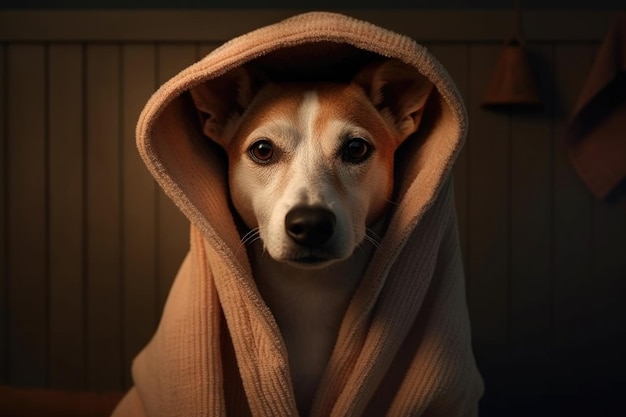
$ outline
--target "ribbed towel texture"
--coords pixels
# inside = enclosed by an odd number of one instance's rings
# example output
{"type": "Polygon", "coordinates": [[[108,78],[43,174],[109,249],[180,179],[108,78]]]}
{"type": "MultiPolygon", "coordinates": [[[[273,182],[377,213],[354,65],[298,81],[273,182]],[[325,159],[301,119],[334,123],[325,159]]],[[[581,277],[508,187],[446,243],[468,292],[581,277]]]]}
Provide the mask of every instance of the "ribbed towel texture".
{"type": "Polygon", "coordinates": [[[302,14],[233,39],[165,83],[148,102],[137,125],[138,148],[151,174],[191,222],[190,250],[175,279],[156,333],[133,363],[133,386],[113,416],[243,416],[292,417],[298,415],[291,382],[287,354],[278,326],[255,284],[254,275],[229,205],[226,162],[222,151],[203,137],[187,91],[192,85],[218,77],[246,63],[276,80],[347,80],[365,65],[381,56],[400,59],[426,76],[435,86],[418,132],[404,144],[396,159],[397,203],[388,214],[388,226],[343,319],[334,349],[310,411],[309,416],[475,416],[483,387],[472,351],[450,171],[466,135],[466,112],[459,94],[444,68],[424,48],[407,37],[340,14],[319,12],[302,14]]]}

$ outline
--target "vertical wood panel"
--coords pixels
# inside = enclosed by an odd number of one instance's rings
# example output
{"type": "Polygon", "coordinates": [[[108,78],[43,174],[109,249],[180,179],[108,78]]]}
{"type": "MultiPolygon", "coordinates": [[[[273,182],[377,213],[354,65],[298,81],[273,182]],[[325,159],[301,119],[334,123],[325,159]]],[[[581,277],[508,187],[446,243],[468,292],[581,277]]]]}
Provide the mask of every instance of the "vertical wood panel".
{"type": "MultiPolygon", "coordinates": [[[[554,370],[554,377],[560,388],[554,393],[560,400],[559,411],[611,415],[623,407],[620,401],[626,370],[623,353],[626,348],[626,312],[624,301],[626,294],[626,262],[624,256],[626,245],[626,219],[623,210],[594,199],[572,168],[565,155],[565,148],[562,139],[556,144],[560,151],[555,161],[556,176],[555,203],[560,208],[555,235],[557,242],[555,257],[555,352],[561,359],[554,370]]],[[[564,110],[559,116],[559,133],[563,134],[563,124],[577,100],[595,57],[596,49],[588,44],[558,46],[557,51],[557,65],[564,110]]]]}
{"type": "MultiPolygon", "coordinates": [[[[159,285],[158,295],[161,308],[168,294],[172,282],[188,249],[189,222],[169,198],[159,189],[158,198],[158,234],[157,238],[158,244],[158,263],[157,270],[159,285]]],[[[157,83],[162,84],[187,66],[196,61],[196,48],[192,45],[160,45],[158,49],[158,76],[157,83]]]]}
{"type": "Polygon", "coordinates": [[[8,368],[7,345],[9,340],[8,335],[8,296],[7,292],[8,288],[7,264],[6,253],[8,246],[5,241],[6,235],[6,214],[5,205],[7,200],[5,194],[5,186],[7,175],[7,170],[5,152],[7,141],[5,116],[6,108],[5,104],[6,100],[6,81],[5,66],[6,62],[5,57],[5,49],[4,45],[0,45],[0,383],[4,383],[8,382],[8,368]]]}
{"type": "Polygon", "coordinates": [[[473,328],[473,335],[477,361],[484,377],[487,390],[483,402],[488,409],[505,408],[508,394],[508,364],[509,254],[509,169],[509,142],[510,128],[508,115],[482,110],[481,102],[500,50],[499,46],[472,45],[470,49],[470,80],[469,107],[472,124],[469,137],[469,189],[470,196],[468,225],[471,236],[468,261],[469,271],[468,295],[473,328]]]}
{"type": "Polygon", "coordinates": [[[158,318],[159,306],[157,302],[156,273],[156,185],[140,157],[135,144],[135,126],[140,113],[155,87],[155,47],[146,45],[125,45],[123,49],[123,87],[122,92],[123,116],[123,203],[124,245],[123,249],[124,321],[124,365],[126,386],[130,384],[130,375],[131,361],[141,348],[145,345],[156,328],[158,318]]]}
{"type": "Polygon", "coordinates": [[[58,388],[79,389],[84,385],[85,368],[84,359],[85,352],[83,328],[84,322],[83,277],[84,273],[83,186],[83,72],[82,48],[78,45],[52,45],[49,49],[49,143],[50,231],[49,247],[50,293],[50,384],[58,388]]]}
{"type": "Polygon", "coordinates": [[[596,200],[593,209],[593,274],[588,280],[592,282],[590,294],[596,297],[596,302],[588,313],[588,318],[593,324],[593,328],[589,329],[587,345],[588,365],[592,370],[587,379],[587,386],[592,390],[588,410],[598,410],[598,414],[607,415],[615,415],[623,411],[623,394],[626,389],[626,361],[623,356],[626,351],[626,212],[623,206],[613,206],[601,201],[596,200]],[[592,403],[601,405],[592,408],[592,403]]]}
{"type": "Polygon", "coordinates": [[[87,113],[87,217],[88,237],[87,241],[88,365],[88,387],[96,389],[118,389],[122,382],[122,360],[120,279],[121,275],[120,254],[121,243],[120,222],[120,147],[119,106],[120,66],[119,47],[111,45],[90,45],[87,49],[86,75],[87,113]]]}
{"type": "MultiPolygon", "coordinates": [[[[0,382],[32,386],[49,384],[56,388],[118,389],[130,383],[130,362],[152,334],[173,278],[188,247],[188,221],[156,186],[134,149],[134,125],[151,91],[183,68],[213,50],[217,43],[151,45],[88,45],[84,48],[69,44],[49,46],[46,85],[46,47],[35,44],[0,44],[0,357],[0,382]]],[[[480,104],[501,45],[448,44],[435,44],[430,48],[452,75],[468,105],[471,133],[454,169],[456,203],[468,282],[468,296],[476,356],[487,385],[481,415],[613,415],[624,390],[626,338],[626,218],[622,209],[594,200],[571,167],[563,142],[563,129],[597,52],[593,44],[570,42],[530,47],[541,61],[540,84],[550,98],[543,112],[535,114],[509,114],[483,110],[480,104]]]]}
{"type": "Polygon", "coordinates": [[[8,239],[9,251],[7,272],[9,301],[9,348],[10,382],[19,385],[42,385],[46,383],[46,314],[46,208],[45,79],[45,47],[38,45],[12,45],[8,47],[7,84],[7,113],[8,135],[7,157],[8,167],[7,175],[8,197],[8,239]]]}
{"type": "MultiPolygon", "coordinates": [[[[600,200],[594,199],[591,207],[592,241],[592,275],[588,277],[590,293],[597,301],[588,312],[587,319],[590,325],[587,332],[586,354],[588,355],[587,368],[593,370],[588,373],[585,387],[591,390],[590,398],[585,405],[588,415],[592,412],[607,415],[619,413],[624,409],[622,400],[626,387],[626,361],[623,356],[626,350],[626,212],[624,204],[612,205],[600,200]]],[[[594,46],[594,63],[599,48],[594,46]]]]}
{"type": "Polygon", "coordinates": [[[554,184],[554,306],[554,324],[553,337],[554,343],[553,396],[562,398],[556,406],[561,413],[575,411],[579,402],[587,393],[578,391],[589,373],[587,350],[589,342],[588,335],[593,333],[594,324],[589,318],[589,312],[594,310],[599,301],[593,280],[592,236],[592,196],[574,171],[568,159],[564,141],[564,125],[574,106],[589,71],[594,55],[594,49],[589,44],[557,45],[555,52],[555,77],[557,84],[557,95],[561,104],[557,109],[555,121],[554,184]]]}
{"type": "MultiPolygon", "coordinates": [[[[459,232],[465,270],[468,271],[468,262],[467,264],[469,235],[468,230],[468,202],[469,168],[468,147],[471,145],[467,142],[459,155],[455,164],[453,173],[454,183],[456,209],[459,227],[459,232]]],[[[468,65],[469,49],[467,45],[461,44],[454,44],[452,45],[434,45],[429,48],[430,50],[448,71],[456,84],[467,106],[469,92],[468,65]]],[[[470,127],[472,122],[470,119],[470,127]]]]}
{"type": "Polygon", "coordinates": [[[542,398],[548,393],[548,384],[545,378],[536,378],[551,364],[549,358],[552,315],[552,272],[551,267],[552,245],[552,107],[553,87],[552,83],[553,49],[549,46],[528,46],[530,62],[534,64],[534,75],[543,100],[542,108],[537,111],[512,113],[511,119],[511,237],[510,340],[512,375],[510,389],[512,411],[518,415],[545,415],[541,405],[542,398]]]}

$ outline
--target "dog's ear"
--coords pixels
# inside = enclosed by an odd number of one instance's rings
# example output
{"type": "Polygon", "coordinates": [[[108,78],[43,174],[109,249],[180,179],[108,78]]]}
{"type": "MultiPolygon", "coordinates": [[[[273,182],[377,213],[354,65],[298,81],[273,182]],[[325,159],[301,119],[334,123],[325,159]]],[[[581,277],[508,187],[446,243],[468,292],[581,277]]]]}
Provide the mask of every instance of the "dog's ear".
{"type": "Polygon", "coordinates": [[[354,77],[353,82],[361,86],[377,109],[395,128],[399,134],[401,142],[418,129],[423,113],[426,102],[433,88],[432,83],[412,67],[398,60],[390,59],[365,67],[354,77]]]}
{"type": "Polygon", "coordinates": [[[218,78],[194,86],[189,91],[200,118],[203,133],[223,147],[226,147],[226,137],[225,132],[229,124],[235,121],[249,105],[257,91],[260,81],[254,78],[249,70],[242,67],[239,67],[218,78]]]}

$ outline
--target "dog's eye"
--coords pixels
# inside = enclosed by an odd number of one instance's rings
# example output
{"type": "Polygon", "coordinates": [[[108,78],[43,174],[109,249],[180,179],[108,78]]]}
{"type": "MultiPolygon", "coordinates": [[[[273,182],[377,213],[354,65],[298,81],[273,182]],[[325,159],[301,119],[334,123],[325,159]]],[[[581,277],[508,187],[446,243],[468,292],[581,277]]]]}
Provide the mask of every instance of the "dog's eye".
{"type": "Polygon", "coordinates": [[[265,139],[261,139],[253,143],[249,148],[248,152],[254,161],[261,163],[265,163],[270,162],[274,154],[272,143],[265,139]]]}
{"type": "Polygon", "coordinates": [[[344,161],[354,163],[359,163],[365,160],[370,156],[371,152],[371,146],[365,139],[361,138],[355,138],[348,140],[344,147],[342,157],[344,161]]]}

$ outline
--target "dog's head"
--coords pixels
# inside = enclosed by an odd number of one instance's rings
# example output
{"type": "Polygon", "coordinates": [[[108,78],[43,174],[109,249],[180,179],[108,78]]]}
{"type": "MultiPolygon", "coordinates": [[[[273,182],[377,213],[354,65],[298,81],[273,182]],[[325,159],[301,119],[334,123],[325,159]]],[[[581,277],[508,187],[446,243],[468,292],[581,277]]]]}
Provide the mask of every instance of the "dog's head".
{"type": "Polygon", "coordinates": [[[230,191],[233,204],[247,227],[258,234],[270,256],[276,260],[304,267],[320,267],[348,257],[366,237],[367,227],[383,215],[393,192],[394,153],[400,144],[418,128],[432,84],[415,70],[397,60],[389,60],[366,68],[357,74],[350,83],[260,83],[244,69],[240,68],[219,79],[196,86],[190,92],[200,117],[204,134],[221,146],[228,153],[230,191]]]}

